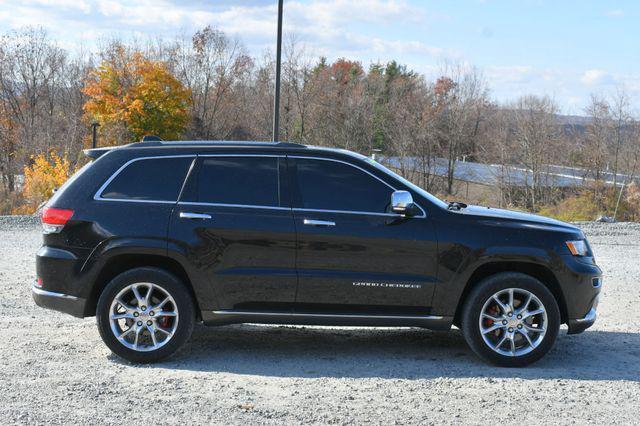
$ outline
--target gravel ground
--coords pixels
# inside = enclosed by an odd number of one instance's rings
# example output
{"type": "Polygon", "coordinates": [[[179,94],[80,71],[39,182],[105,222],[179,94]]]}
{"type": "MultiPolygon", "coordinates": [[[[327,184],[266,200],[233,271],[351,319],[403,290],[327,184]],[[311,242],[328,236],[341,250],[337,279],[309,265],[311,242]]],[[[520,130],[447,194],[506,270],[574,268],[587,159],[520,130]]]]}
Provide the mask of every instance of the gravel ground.
{"type": "Polygon", "coordinates": [[[568,336],[562,331],[553,350],[541,361],[527,369],[497,369],[482,363],[471,354],[458,331],[444,333],[413,329],[294,327],[243,325],[214,328],[197,327],[187,347],[168,362],[149,366],[130,365],[111,355],[100,339],[93,319],[81,320],[36,307],[30,298],[30,285],[34,278],[34,255],[40,243],[39,228],[31,217],[0,218],[0,288],[2,292],[0,324],[0,422],[5,423],[140,423],[165,424],[183,422],[198,424],[397,423],[533,423],[537,424],[634,423],[640,422],[640,287],[636,279],[640,274],[640,225],[580,223],[588,235],[606,277],[596,325],[582,335],[568,336]]]}

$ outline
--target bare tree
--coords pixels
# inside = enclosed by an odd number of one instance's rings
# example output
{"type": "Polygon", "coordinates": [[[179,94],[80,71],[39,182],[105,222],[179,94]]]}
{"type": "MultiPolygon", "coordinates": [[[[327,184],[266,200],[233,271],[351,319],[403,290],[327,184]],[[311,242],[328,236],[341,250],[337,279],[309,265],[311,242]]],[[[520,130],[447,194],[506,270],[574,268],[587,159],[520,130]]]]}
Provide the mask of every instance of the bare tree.
{"type": "Polygon", "coordinates": [[[456,162],[463,155],[476,155],[477,141],[488,101],[488,90],[485,82],[479,71],[474,68],[469,69],[459,64],[457,65],[445,65],[443,76],[436,83],[435,89],[437,97],[437,103],[440,110],[438,128],[443,153],[447,161],[447,183],[446,190],[448,194],[452,194],[455,175],[456,162]]]}

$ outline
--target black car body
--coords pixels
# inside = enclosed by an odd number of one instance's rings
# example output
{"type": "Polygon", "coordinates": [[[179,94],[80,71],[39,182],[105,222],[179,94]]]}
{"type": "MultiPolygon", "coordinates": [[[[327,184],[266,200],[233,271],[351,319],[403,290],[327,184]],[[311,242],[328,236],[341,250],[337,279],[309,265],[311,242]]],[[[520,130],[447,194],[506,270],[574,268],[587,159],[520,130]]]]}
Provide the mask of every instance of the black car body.
{"type": "MultiPolygon", "coordinates": [[[[245,322],[377,326],[413,326],[445,330],[464,321],[465,304],[478,286],[495,276],[514,281],[527,277],[543,285],[557,305],[558,323],[567,323],[569,333],[579,333],[593,324],[601,283],[601,272],[581,230],[571,225],[537,215],[473,206],[448,205],[366,157],[346,151],[283,143],[182,142],[142,142],[112,149],[89,150],[87,154],[94,159],[71,179],[49,201],[44,212],[44,243],[37,254],[37,282],[32,289],[36,304],[81,317],[100,316],[100,297],[111,282],[128,271],[144,268],[165,272],[182,285],[193,306],[193,320],[215,325],[245,322]],[[582,252],[573,254],[567,242],[577,242],[582,252]]],[[[510,324],[506,315],[525,302],[528,289],[514,303],[513,294],[496,297],[506,304],[511,296],[511,309],[485,305],[480,330],[495,324],[494,312],[507,327],[534,328],[527,340],[541,333],[543,318],[510,324]]],[[[111,316],[134,312],[152,323],[130,294],[131,304],[111,305],[111,316]]],[[[125,333],[135,317],[122,326],[112,325],[112,330],[125,333]]],[[[547,308],[544,320],[550,323],[553,319],[547,308]]],[[[493,352],[510,352],[507,344],[493,352]]],[[[133,356],[129,358],[142,361],[155,359],[133,356]]]]}

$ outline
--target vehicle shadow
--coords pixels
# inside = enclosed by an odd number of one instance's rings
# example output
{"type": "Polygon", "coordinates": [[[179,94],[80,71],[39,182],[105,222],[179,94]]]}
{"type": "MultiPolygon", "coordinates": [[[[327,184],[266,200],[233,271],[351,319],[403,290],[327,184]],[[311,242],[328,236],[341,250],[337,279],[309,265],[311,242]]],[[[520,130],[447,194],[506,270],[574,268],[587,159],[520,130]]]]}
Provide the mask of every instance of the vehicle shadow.
{"type": "Polygon", "coordinates": [[[587,331],[581,335],[569,336],[562,330],[552,351],[535,365],[521,369],[496,368],[479,361],[467,347],[459,331],[437,332],[419,329],[342,328],[268,326],[245,324],[213,328],[197,326],[191,340],[176,356],[166,362],[155,364],[155,368],[179,369],[204,372],[208,371],[263,376],[312,378],[329,377],[407,379],[466,377],[595,380],[622,380],[640,382],[640,333],[587,331]]]}

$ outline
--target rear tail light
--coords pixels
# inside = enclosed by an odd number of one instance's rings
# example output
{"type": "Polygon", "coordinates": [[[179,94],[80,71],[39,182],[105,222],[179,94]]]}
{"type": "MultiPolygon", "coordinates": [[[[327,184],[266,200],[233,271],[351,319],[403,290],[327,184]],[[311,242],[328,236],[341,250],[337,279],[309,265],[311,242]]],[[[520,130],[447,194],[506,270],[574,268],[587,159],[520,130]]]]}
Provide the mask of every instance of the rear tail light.
{"type": "Polygon", "coordinates": [[[43,226],[43,230],[45,234],[53,233],[57,233],[61,231],[65,225],[72,216],[74,211],[70,209],[63,209],[48,207],[44,207],[41,213],[41,221],[43,226]]]}

